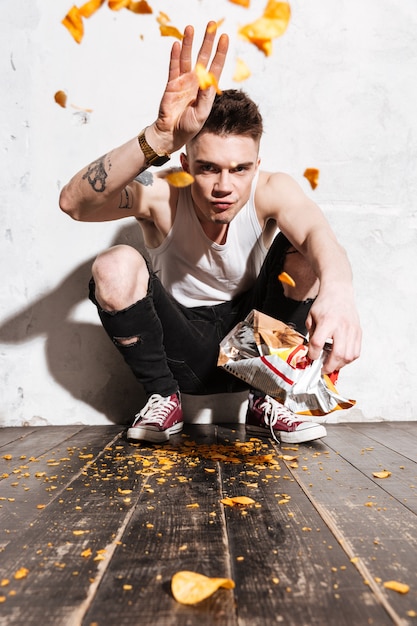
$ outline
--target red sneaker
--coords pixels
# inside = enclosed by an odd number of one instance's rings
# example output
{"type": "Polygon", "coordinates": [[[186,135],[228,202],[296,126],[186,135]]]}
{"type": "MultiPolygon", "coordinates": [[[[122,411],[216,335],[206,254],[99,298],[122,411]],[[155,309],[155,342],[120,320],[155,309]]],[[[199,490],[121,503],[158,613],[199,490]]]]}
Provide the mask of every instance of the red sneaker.
{"type": "Polygon", "coordinates": [[[278,442],[293,443],[301,443],[311,441],[326,436],[326,430],[323,425],[309,421],[304,421],[297,415],[280,403],[268,395],[264,395],[258,396],[250,391],[248,408],[246,418],[246,430],[250,433],[261,435],[271,435],[274,440],[278,442]]]}
{"type": "Polygon", "coordinates": [[[158,394],[151,395],[147,403],[136,416],[132,426],[127,430],[127,439],[147,441],[154,443],[168,441],[170,436],[181,431],[183,427],[183,416],[179,393],[175,393],[165,398],[158,394]]]}

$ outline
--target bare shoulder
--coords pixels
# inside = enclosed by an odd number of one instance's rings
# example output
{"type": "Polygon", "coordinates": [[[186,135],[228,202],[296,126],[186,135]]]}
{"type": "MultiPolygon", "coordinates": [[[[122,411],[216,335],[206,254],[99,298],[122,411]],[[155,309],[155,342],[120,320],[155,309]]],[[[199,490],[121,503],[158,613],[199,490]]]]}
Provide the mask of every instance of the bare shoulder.
{"type": "Polygon", "coordinates": [[[304,192],[301,187],[293,177],[286,173],[280,172],[274,172],[260,171],[256,192],[256,205],[259,215],[264,219],[272,218],[277,220],[281,211],[289,209],[300,204],[306,205],[312,202],[304,192]]]}
{"type": "Polygon", "coordinates": [[[145,241],[151,248],[160,245],[172,227],[175,217],[178,198],[178,189],[169,184],[166,177],[172,170],[165,170],[154,172],[147,170],[136,177],[134,182],[135,188],[135,208],[134,213],[142,228],[145,237],[145,241]]]}
{"type": "Polygon", "coordinates": [[[164,170],[155,172],[147,170],[142,172],[134,179],[133,184],[135,199],[135,216],[139,219],[151,219],[159,213],[164,213],[169,210],[169,206],[173,200],[173,189],[167,181],[166,176],[171,170],[164,170]]]}

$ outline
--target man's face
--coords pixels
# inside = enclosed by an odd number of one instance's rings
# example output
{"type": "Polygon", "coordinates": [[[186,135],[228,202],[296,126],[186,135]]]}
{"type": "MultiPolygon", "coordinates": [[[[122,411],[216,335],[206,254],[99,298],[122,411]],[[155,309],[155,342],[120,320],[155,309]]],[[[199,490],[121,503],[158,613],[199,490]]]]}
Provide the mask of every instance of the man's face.
{"type": "Polygon", "coordinates": [[[196,213],[200,221],[218,224],[228,224],[236,215],[249,199],[251,190],[251,185],[259,164],[258,149],[258,143],[252,137],[233,135],[220,136],[209,133],[203,133],[187,147],[187,155],[181,155],[181,162],[184,170],[190,173],[194,178],[191,190],[196,213]]]}

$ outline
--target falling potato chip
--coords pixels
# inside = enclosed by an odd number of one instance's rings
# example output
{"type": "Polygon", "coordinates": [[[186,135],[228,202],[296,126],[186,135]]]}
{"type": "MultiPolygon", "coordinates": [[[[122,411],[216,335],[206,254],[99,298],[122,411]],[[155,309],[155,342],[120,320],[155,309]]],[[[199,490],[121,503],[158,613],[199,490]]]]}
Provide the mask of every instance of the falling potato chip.
{"type": "Polygon", "coordinates": [[[269,0],[262,16],[253,22],[240,28],[238,32],[241,37],[258,47],[266,56],[270,56],[272,52],[272,39],[282,36],[286,30],[291,16],[291,10],[289,4],[285,2],[278,2],[275,0],[269,0]]]}
{"type": "Polygon", "coordinates": [[[180,42],[183,38],[183,34],[175,27],[167,24],[161,24],[160,27],[160,32],[162,36],[171,36],[176,38],[180,40],[180,42]]]}
{"type": "Polygon", "coordinates": [[[67,101],[67,96],[64,91],[60,90],[56,92],[54,96],[55,102],[65,109],[67,101]]]}
{"type": "Polygon", "coordinates": [[[391,476],[391,472],[389,471],[383,470],[385,471],[378,472],[374,472],[373,475],[376,478],[383,479],[387,478],[391,476]]]}
{"type": "Polygon", "coordinates": [[[141,0],[134,2],[130,1],[128,8],[131,11],[136,14],[152,14],[153,12],[152,8],[150,6],[146,1],[147,0],[141,0]]]}
{"type": "Polygon", "coordinates": [[[309,181],[311,186],[313,190],[318,186],[319,173],[320,173],[318,169],[314,168],[307,168],[304,172],[303,176],[309,181]]]}
{"type": "Polygon", "coordinates": [[[387,581],[383,583],[384,588],[390,589],[402,594],[405,594],[409,592],[409,585],[395,581],[387,581]]]}
{"type": "Polygon", "coordinates": [[[93,14],[101,7],[105,0],[90,0],[85,3],[79,8],[80,15],[85,18],[88,18],[93,14]]]}
{"type": "Polygon", "coordinates": [[[171,21],[168,15],[165,13],[161,11],[160,11],[156,19],[157,19],[157,22],[161,25],[165,25],[169,23],[171,21]]]}
{"type": "Polygon", "coordinates": [[[249,8],[250,4],[250,0],[228,0],[231,2],[235,4],[237,4],[246,8],[249,8]]]}
{"type": "Polygon", "coordinates": [[[212,86],[216,89],[217,94],[221,94],[221,90],[220,90],[218,85],[217,80],[213,73],[209,72],[201,63],[197,63],[195,69],[197,76],[199,84],[200,89],[205,90],[212,86]]]}
{"type": "Polygon", "coordinates": [[[207,32],[210,33],[215,33],[219,27],[223,24],[224,20],[224,18],[222,18],[222,19],[218,21],[213,23],[213,25],[209,26],[208,25],[207,32]]]}
{"type": "Polygon", "coordinates": [[[84,33],[84,27],[82,19],[82,16],[78,7],[74,5],[70,9],[67,14],[64,18],[61,23],[65,26],[72,36],[77,43],[81,43],[84,33]]]}
{"type": "Polygon", "coordinates": [[[194,177],[187,172],[183,171],[175,171],[177,172],[172,172],[166,175],[165,178],[169,184],[175,187],[186,187],[190,185],[194,182],[194,177]]]}
{"type": "Polygon", "coordinates": [[[210,596],[221,587],[228,589],[233,589],[235,585],[233,580],[226,578],[211,578],[195,572],[189,571],[179,571],[173,575],[171,583],[171,588],[174,599],[181,604],[191,605],[202,601],[210,596]]]}
{"type": "Polygon", "coordinates": [[[233,76],[233,80],[236,82],[241,82],[245,80],[251,76],[251,72],[246,64],[242,59],[238,58],[237,58],[236,62],[235,71],[233,76]]]}
{"type": "Polygon", "coordinates": [[[108,6],[111,10],[115,11],[119,11],[123,8],[127,8],[130,3],[130,0],[108,0],[108,6]]]}
{"type": "Polygon", "coordinates": [[[286,272],[281,272],[278,276],[278,280],[283,283],[285,283],[293,287],[297,286],[293,278],[286,272]]]}

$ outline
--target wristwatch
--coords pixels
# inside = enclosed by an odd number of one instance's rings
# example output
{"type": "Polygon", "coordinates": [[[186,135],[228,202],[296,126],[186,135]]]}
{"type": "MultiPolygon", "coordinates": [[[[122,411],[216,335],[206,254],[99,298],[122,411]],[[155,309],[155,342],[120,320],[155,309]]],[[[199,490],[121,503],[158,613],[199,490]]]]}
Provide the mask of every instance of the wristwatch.
{"type": "Polygon", "coordinates": [[[147,165],[161,166],[170,160],[170,155],[165,153],[166,154],[159,154],[150,146],[146,140],[145,135],[146,128],[142,130],[138,136],[138,141],[141,149],[145,157],[147,165]]]}

